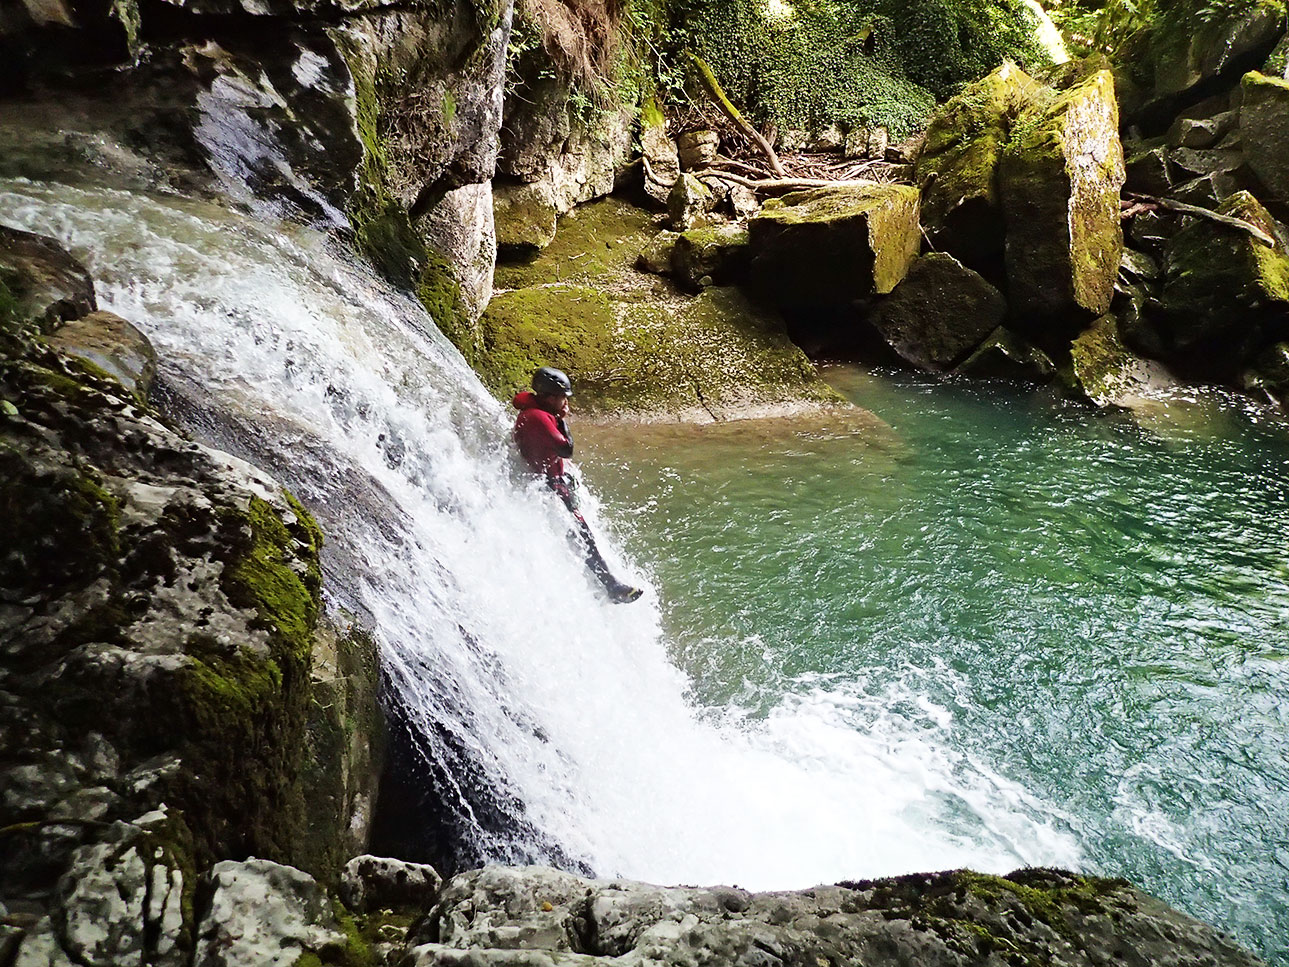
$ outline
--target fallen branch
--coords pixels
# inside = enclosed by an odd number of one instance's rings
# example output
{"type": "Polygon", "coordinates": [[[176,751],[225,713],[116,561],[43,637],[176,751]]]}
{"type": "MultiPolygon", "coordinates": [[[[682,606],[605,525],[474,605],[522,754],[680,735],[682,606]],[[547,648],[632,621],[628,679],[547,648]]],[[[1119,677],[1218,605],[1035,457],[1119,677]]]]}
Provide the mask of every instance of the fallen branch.
{"type": "Polygon", "coordinates": [[[1219,213],[1208,209],[1171,199],[1136,193],[1128,193],[1127,197],[1135,203],[1126,212],[1134,215],[1143,210],[1138,207],[1142,202],[1180,214],[1201,218],[1245,232],[1258,241],[1270,247],[1275,247],[1277,240],[1255,224],[1244,219],[1219,213]]]}
{"type": "Polygon", "coordinates": [[[697,69],[700,79],[707,94],[716,105],[744,134],[753,139],[766,156],[774,173],[783,178],[786,173],[774,148],[742,115],[727,97],[708,64],[690,50],[688,56],[697,69]]]}
{"type": "Polygon", "coordinates": [[[658,177],[653,170],[647,158],[643,154],[638,160],[642,163],[645,177],[649,181],[664,188],[671,188],[675,182],[668,182],[658,177]]]}
{"type": "Polygon", "coordinates": [[[751,179],[720,169],[707,168],[693,173],[699,177],[714,177],[747,187],[759,192],[788,191],[800,189],[835,187],[849,188],[863,186],[870,186],[875,183],[870,179],[857,179],[835,180],[808,178],[773,178],[751,179]]]}

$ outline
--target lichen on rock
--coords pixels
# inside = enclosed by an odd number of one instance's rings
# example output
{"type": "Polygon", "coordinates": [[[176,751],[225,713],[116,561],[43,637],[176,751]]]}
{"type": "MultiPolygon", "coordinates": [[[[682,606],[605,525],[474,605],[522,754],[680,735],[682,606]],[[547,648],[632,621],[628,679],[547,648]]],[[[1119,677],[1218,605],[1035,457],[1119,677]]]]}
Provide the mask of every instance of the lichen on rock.
{"type": "Polygon", "coordinates": [[[1113,76],[1102,70],[1046,107],[1025,111],[1014,126],[999,169],[999,188],[1006,221],[1006,268],[1011,309],[1037,332],[1074,329],[1109,310],[1123,246],[1119,200],[1125,176],[1113,76]]]}

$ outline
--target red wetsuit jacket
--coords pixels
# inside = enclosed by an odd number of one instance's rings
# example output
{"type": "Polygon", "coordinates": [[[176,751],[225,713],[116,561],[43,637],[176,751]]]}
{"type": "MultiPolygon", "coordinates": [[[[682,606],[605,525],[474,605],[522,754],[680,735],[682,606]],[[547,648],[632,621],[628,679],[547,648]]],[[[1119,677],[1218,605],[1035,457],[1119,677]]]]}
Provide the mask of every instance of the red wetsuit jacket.
{"type": "Polygon", "coordinates": [[[515,424],[513,434],[521,454],[531,469],[553,481],[561,481],[564,471],[564,458],[572,456],[573,444],[571,438],[559,425],[560,421],[552,414],[538,405],[538,398],[533,392],[525,391],[515,395],[513,405],[520,411],[515,424]]]}

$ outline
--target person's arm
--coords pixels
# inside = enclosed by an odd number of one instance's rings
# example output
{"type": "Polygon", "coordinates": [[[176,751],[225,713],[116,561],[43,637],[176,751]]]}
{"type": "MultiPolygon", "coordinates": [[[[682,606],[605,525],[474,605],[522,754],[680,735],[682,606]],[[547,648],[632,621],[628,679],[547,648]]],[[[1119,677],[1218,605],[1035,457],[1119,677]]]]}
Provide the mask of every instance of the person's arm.
{"type": "Polygon", "coordinates": [[[573,439],[567,425],[566,419],[562,416],[556,418],[555,425],[559,432],[563,434],[566,444],[566,453],[562,448],[559,452],[559,456],[566,458],[573,456],[573,439]]]}

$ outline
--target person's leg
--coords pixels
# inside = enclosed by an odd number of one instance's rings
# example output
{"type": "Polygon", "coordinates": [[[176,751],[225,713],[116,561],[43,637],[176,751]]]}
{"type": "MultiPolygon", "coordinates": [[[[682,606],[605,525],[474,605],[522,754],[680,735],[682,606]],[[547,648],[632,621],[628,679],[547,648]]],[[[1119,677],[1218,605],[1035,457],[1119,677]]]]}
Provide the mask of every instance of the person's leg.
{"type": "Polygon", "coordinates": [[[579,511],[576,496],[568,486],[562,482],[551,481],[551,489],[557,493],[568,509],[575,523],[573,534],[583,547],[587,566],[597,578],[613,600],[623,602],[635,600],[641,595],[641,590],[620,581],[612,574],[597,545],[588,523],[579,511]]]}

